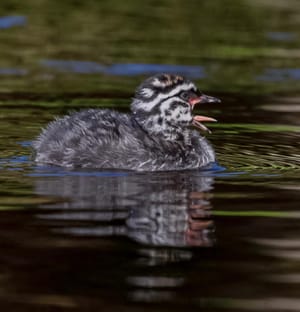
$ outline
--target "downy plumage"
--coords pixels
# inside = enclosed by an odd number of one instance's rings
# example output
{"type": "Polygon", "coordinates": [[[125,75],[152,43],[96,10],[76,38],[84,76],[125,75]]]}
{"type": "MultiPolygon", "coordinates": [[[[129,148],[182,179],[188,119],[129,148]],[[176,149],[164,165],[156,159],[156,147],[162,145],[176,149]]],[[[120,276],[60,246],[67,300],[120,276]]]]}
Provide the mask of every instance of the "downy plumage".
{"type": "Polygon", "coordinates": [[[79,111],[55,120],[47,126],[33,143],[35,151],[35,160],[39,163],[44,163],[66,167],[101,168],[107,168],[126,169],[143,171],[172,170],[199,168],[215,161],[215,155],[213,149],[206,139],[196,130],[191,128],[197,127],[204,131],[209,131],[201,122],[206,121],[216,121],[212,118],[201,116],[193,116],[192,111],[195,105],[201,103],[221,102],[219,99],[202,94],[192,82],[178,75],[159,74],[145,80],[137,89],[131,105],[131,115],[107,109],[90,109],[79,111]]]}

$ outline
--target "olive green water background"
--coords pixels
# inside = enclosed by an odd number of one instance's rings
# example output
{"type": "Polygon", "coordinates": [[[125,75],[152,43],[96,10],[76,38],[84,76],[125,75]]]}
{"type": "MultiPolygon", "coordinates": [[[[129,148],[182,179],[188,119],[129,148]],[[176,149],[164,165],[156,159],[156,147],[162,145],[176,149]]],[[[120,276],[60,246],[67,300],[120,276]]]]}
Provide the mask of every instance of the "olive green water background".
{"type": "Polygon", "coordinates": [[[127,1],[29,0],[25,1],[1,0],[0,9],[0,311],[183,311],[300,311],[300,209],[300,2],[296,0],[241,0],[185,1],[179,0],[127,1]],[[118,171],[74,170],[37,166],[31,159],[31,141],[50,120],[71,110],[93,107],[127,110],[135,88],[145,77],[158,72],[178,73],[190,77],[205,93],[222,98],[222,104],[201,106],[199,113],[216,118],[218,123],[208,125],[213,132],[208,137],[216,151],[218,163],[207,169],[183,172],[139,173],[118,171]]]}

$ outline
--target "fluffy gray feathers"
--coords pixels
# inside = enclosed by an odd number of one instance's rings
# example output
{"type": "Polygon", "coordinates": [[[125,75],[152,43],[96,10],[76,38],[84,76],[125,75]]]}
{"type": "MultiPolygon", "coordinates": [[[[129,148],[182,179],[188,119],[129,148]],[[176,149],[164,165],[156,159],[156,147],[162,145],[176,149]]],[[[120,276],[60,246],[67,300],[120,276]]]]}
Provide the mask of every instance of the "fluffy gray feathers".
{"type": "Polygon", "coordinates": [[[103,110],[89,109],[72,114],[56,120],[50,123],[33,144],[36,154],[35,160],[40,163],[46,163],[66,167],[101,168],[116,168],[146,171],[165,170],[175,170],[201,167],[214,160],[214,154],[212,148],[204,137],[200,137],[197,131],[189,131],[188,136],[190,143],[167,141],[159,136],[155,137],[149,135],[132,119],[130,115],[124,114],[110,110],[103,110]]]}
{"type": "Polygon", "coordinates": [[[192,83],[179,76],[164,75],[166,76],[154,76],[147,80],[138,88],[132,104],[132,114],[125,114],[111,110],[95,109],[84,110],[59,118],[52,122],[45,128],[37,139],[32,143],[36,152],[35,159],[38,163],[45,163],[64,167],[103,168],[113,168],[146,171],[188,169],[202,167],[215,160],[214,152],[208,141],[197,132],[188,127],[192,119],[191,110],[178,95],[179,91],[197,88],[192,83]]]}

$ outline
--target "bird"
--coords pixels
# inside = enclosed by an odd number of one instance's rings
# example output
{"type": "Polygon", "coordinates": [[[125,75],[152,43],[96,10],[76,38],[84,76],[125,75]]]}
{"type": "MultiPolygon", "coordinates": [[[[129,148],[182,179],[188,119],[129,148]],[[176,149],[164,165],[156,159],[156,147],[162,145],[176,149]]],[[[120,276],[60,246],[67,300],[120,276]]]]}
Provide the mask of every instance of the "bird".
{"type": "Polygon", "coordinates": [[[162,171],[196,169],[204,167],[216,161],[214,150],[212,146],[202,133],[210,130],[201,122],[210,122],[217,121],[213,118],[193,114],[193,110],[196,105],[206,103],[221,103],[220,99],[202,93],[193,82],[179,75],[162,73],[151,76],[141,83],[136,90],[130,106],[131,112],[125,113],[110,109],[83,109],[55,119],[46,126],[32,144],[34,151],[34,158],[37,163],[72,168],[113,169],[143,171],[162,171]]]}

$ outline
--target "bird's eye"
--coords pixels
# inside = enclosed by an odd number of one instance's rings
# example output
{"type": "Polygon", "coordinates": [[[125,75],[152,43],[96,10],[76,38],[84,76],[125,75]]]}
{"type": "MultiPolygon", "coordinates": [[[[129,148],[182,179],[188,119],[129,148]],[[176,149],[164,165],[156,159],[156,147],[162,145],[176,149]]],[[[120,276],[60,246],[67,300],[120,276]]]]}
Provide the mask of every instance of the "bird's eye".
{"type": "Polygon", "coordinates": [[[182,91],[180,94],[181,99],[186,100],[188,100],[190,96],[189,92],[185,91],[182,91]]]}

